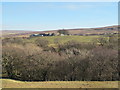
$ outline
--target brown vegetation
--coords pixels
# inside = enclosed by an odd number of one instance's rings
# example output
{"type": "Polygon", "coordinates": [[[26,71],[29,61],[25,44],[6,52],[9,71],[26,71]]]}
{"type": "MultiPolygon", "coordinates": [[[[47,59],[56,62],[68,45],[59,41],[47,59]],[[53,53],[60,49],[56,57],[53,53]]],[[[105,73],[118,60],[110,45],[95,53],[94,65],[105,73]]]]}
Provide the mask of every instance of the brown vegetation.
{"type": "Polygon", "coordinates": [[[8,78],[26,81],[114,81],[118,80],[118,59],[117,40],[116,40],[113,35],[107,42],[104,38],[97,40],[97,43],[80,43],[76,41],[70,41],[66,43],[62,44],[57,44],[57,48],[52,47],[48,47],[49,41],[41,39],[38,38],[35,43],[27,43],[23,42],[23,39],[17,39],[19,40],[13,39],[4,39],[3,42],[3,69],[3,74],[6,74],[8,78]],[[99,43],[101,44],[96,44],[99,43]]]}

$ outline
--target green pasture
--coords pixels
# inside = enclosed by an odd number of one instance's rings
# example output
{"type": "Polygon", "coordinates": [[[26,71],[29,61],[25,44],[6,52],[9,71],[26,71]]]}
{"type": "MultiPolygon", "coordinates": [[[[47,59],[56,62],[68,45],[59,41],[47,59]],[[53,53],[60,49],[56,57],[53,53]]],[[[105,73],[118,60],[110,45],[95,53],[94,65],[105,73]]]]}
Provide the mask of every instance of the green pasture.
{"type": "Polygon", "coordinates": [[[54,44],[58,43],[62,44],[66,42],[71,41],[84,42],[92,42],[98,38],[102,36],[46,36],[44,37],[34,37],[29,39],[28,42],[35,42],[35,40],[39,39],[48,40],[50,44],[54,44]]]}

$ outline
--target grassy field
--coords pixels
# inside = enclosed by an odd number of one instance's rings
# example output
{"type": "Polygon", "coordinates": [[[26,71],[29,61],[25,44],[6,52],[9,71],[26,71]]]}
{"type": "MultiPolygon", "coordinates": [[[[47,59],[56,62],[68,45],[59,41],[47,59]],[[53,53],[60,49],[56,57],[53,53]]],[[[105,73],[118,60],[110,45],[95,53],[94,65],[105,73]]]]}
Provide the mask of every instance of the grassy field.
{"type": "Polygon", "coordinates": [[[57,44],[63,44],[69,41],[73,41],[83,43],[90,43],[98,41],[96,40],[103,37],[106,37],[104,38],[108,39],[108,37],[100,35],[101,36],[98,35],[94,35],[96,36],[52,36],[38,37],[34,37],[29,39],[25,39],[24,42],[27,43],[25,42],[30,43],[36,43],[34,42],[38,39],[47,40],[49,42],[48,46],[51,46],[56,47],[57,44]]]}
{"type": "Polygon", "coordinates": [[[27,82],[19,81],[8,79],[1,79],[0,81],[2,81],[2,88],[118,88],[118,81],[49,81],[45,82],[47,81],[43,82],[27,82]]]}
{"type": "Polygon", "coordinates": [[[34,43],[37,39],[41,39],[49,41],[49,46],[55,46],[57,41],[59,44],[63,44],[69,41],[74,41],[83,43],[82,42],[88,43],[89,42],[93,42],[97,39],[103,36],[99,36],[97,35],[95,36],[55,36],[47,37],[49,36],[45,37],[35,37],[28,39],[24,40],[24,42],[30,43],[34,43]]]}

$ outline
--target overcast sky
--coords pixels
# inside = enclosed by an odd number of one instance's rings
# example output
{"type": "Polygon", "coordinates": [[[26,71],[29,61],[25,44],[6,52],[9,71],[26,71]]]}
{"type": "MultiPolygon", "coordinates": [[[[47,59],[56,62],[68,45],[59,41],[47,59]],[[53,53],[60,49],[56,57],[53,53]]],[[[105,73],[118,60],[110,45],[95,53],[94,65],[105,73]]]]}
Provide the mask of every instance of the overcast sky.
{"type": "Polygon", "coordinates": [[[3,23],[2,21],[3,29],[6,30],[46,30],[51,30],[72,28],[82,28],[95,27],[108,26],[113,25],[117,25],[118,23],[118,3],[116,2],[76,2],[36,2],[4,2],[3,4],[2,2],[3,10],[2,8],[3,23]]]}

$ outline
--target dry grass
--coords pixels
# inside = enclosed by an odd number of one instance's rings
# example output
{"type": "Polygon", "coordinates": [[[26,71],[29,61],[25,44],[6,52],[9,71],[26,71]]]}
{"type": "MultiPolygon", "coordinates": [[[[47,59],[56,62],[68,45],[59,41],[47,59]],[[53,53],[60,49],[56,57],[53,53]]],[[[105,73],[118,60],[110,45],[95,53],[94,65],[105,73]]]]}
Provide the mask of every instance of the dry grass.
{"type": "Polygon", "coordinates": [[[2,81],[2,88],[118,88],[118,81],[49,81],[45,82],[47,81],[43,82],[27,82],[19,81],[8,79],[1,79],[0,81],[2,81]]]}

